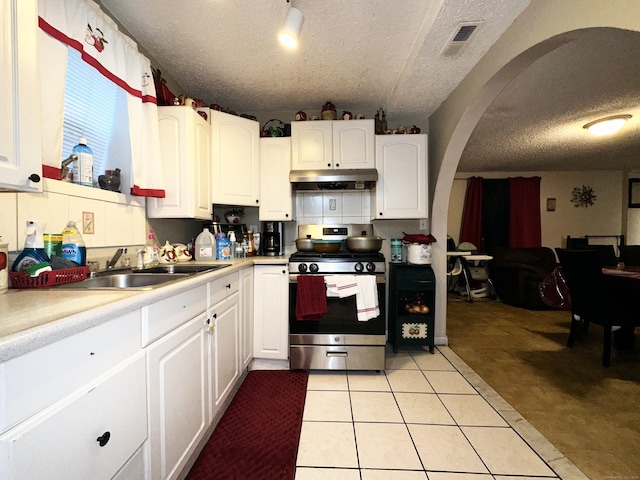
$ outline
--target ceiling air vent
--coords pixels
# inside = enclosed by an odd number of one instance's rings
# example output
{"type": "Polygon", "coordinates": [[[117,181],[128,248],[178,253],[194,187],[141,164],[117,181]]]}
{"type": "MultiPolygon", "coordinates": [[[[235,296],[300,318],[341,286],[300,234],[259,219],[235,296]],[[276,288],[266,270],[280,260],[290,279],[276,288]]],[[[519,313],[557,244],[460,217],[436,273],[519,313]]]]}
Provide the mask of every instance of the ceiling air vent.
{"type": "Polygon", "coordinates": [[[450,58],[459,55],[468,43],[469,40],[478,27],[480,26],[482,22],[466,22],[458,25],[457,29],[442,51],[441,56],[450,58]]]}

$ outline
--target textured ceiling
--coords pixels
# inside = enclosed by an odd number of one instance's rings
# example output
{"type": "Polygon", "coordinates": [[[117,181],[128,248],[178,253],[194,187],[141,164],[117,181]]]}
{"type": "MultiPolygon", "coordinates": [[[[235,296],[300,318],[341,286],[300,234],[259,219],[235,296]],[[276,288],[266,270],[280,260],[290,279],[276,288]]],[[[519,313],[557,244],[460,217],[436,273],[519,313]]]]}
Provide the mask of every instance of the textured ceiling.
{"type": "Polygon", "coordinates": [[[458,84],[487,50],[528,4],[529,0],[406,0],[400,2],[385,0],[293,0],[293,5],[304,13],[305,20],[300,37],[300,48],[293,52],[282,48],[277,42],[277,32],[284,22],[288,9],[285,0],[190,0],[177,6],[174,0],[100,0],[102,4],[162,66],[164,71],[178,81],[190,96],[228,107],[238,112],[266,112],[314,108],[319,110],[326,101],[332,101],[338,109],[361,113],[371,118],[380,106],[384,106],[389,116],[429,116],[458,84]],[[441,57],[440,53],[457,30],[460,22],[483,21],[459,56],[453,59],[441,57]]]}
{"type": "MultiPolygon", "coordinates": [[[[529,0],[407,0],[400,2],[385,0],[293,0],[293,5],[304,13],[305,19],[297,52],[286,51],[277,43],[276,33],[284,21],[288,8],[285,0],[192,0],[178,3],[171,0],[96,0],[117,19],[163,68],[190,96],[240,112],[313,111],[329,100],[339,109],[371,117],[380,106],[384,106],[389,118],[428,118],[522,11],[528,6],[529,0]],[[479,26],[459,55],[450,58],[441,54],[461,24],[476,21],[479,26]]],[[[640,134],[640,33],[604,29],[577,34],[575,40],[541,58],[507,86],[488,109],[467,144],[458,170],[467,172],[492,171],[585,170],[640,168],[639,156],[640,134]],[[627,112],[634,116],[621,136],[597,141],[587,136],[581,126],[597,117],[627,112]]]]}
{"type": "Polygon", "coordinates": [[[482,117],[465,148],[458,170],[467,172],[482,171],[612,170],[617,169],[628,170],[640,168],[640,52],[640,33],[614,29],[598,29],[581,31],[573,41],[544,56],[516,78],[502,91],[482,117]],[[593,137],[582,126],[595,119],[617,114],[632,114],[632,118],[618,134],[610,137],[593,137]]]}

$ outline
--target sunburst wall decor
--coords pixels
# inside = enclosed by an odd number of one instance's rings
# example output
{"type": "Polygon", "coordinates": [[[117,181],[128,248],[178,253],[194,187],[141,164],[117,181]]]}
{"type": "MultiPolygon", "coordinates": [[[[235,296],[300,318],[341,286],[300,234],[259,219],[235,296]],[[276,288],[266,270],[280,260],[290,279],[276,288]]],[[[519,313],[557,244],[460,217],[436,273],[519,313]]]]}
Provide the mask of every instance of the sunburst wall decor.
{"type": "Polygon", "coordinates": [[[575,187],[572,192],[572,197],[571,201],[574,205],[574,207],[584,207],[593,206],[597,196],[594,191],[592,187],[583,185],[580,187],[575,187]]]}

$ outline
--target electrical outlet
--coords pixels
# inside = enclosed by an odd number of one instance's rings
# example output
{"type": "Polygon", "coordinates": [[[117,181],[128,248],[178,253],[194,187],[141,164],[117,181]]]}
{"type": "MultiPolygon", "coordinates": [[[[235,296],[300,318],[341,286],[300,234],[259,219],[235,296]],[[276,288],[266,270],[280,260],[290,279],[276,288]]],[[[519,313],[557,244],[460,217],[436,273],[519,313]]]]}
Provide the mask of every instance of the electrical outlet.
{"type": "Polygon", "coordinates": [[[419,224],[419,229],[422,230],[427,230],[427,219],[420,219],[419,224]]]}
{"type": "Polygon", "coordinates": [[[336,210],[337,206],[336,203],[336,199],[329,199],[329,209],[333,211],[336,210]]]}

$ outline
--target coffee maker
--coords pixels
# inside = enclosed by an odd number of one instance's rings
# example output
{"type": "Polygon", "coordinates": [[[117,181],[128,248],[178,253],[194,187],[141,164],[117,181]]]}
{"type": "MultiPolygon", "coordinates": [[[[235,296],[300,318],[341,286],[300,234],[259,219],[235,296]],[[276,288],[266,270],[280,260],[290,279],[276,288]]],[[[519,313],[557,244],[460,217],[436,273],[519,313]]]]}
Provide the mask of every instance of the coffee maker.
{"type": "Polygon", "coordinates": [[[260,248],[262,255],[269,256],[279,256],[283,254],[282,244],[284,226],[283,222],[263,222],[262,227],[262,231],[261,244],[260,248]]]}

